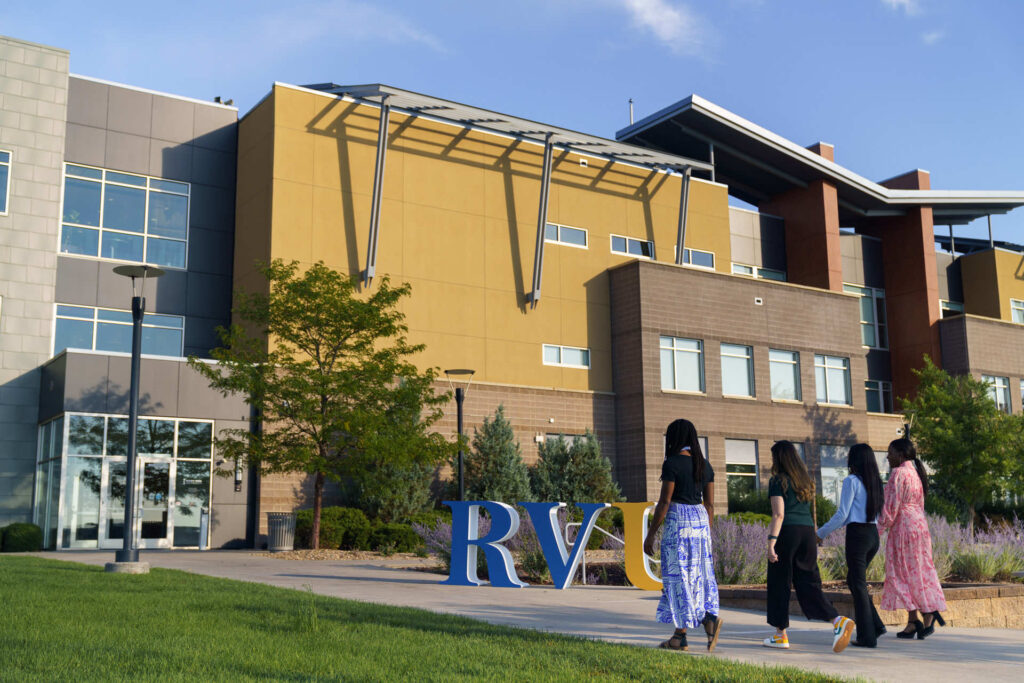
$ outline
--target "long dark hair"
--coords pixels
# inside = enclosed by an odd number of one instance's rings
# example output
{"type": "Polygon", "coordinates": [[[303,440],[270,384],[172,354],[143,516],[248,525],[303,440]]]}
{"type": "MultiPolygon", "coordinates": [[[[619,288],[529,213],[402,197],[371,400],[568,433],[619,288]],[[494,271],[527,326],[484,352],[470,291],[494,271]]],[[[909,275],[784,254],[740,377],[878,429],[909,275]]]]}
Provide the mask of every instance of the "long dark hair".
{"type": "Polygon", "coordinates": [[[666,457],[679,454],[685,449],[689,449],[692,465],[693,482],[699,487],[703,484],[705,468],[704,455],[702,451],[695,426],[690,421],[683,419],[677,419],[670,424],[666,431],[666,457]]]}
{"type": "Polygon", "coordinates": [[[928,490],[928,480],[927,473],[922,462],[917,456],[916,448],[910,439],[905,438],[901,438],[892,441],[889,445],[889,450],[895,453],[899,458],[901,464],[907,461],[912,461],[922,484],[923,493],[926,497],[928,490]]]}
{"type": "Polygon", "coordinates": [[[867,493],[866,510],[867,521],[871,522],[881,513],[884,503],[883,486],[874,453],[869,444],[859,443],[851,447],[848,457],[848,466],[850,473],[857,476],[863,484],[867,493]]]}
{"type": "Polygon", "coordinates": [[[775,441],[771,448],[772,461],[771,474],[778,478],[784,492],[792,484],[799,501],[810,502],[814,497],[814,484],[804,464],[798,455],[793,443],[787,440],[775,441]]]}

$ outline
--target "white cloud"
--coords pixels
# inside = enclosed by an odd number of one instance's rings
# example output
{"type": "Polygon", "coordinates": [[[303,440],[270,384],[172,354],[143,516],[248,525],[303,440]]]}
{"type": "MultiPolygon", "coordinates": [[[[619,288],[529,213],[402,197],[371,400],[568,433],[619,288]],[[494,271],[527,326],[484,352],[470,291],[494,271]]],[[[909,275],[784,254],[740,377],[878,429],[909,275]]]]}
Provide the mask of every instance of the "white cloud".
{"type": "Polygon", "coordinates": [[[936,44],[945,38],[946,34],[944,30],[933,30],[922,34],[921,37],[922,42],[926,45],[932,45],[936,44]]]}
{"type": "Polygon", "coordinates": [[[920,0],[882,0],[883,4],[895,11],[903,11],[908,15],[915,15],[921,13],[921,7],[920,0]]]}
{"type": "Polygon", "coordinates": [[[656,38],[678,54],[698,54],[706,41],[706,29],[696,15],[686,5],[668,0],[620,0],[631,15],[635,25],[642,29],[653,33],[656,38]]]}

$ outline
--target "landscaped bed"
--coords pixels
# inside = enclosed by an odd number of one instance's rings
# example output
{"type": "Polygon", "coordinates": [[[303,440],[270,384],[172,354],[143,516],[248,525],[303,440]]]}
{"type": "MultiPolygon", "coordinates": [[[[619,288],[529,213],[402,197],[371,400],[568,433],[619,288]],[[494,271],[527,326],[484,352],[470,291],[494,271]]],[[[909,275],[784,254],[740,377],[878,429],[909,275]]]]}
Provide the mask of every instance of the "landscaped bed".
{"type": "Polygon", "coordinates": [[[250,680],[581,680],[818,681],[837,679],[791,668],[757,666],[718,659],[593,641],[530,630],[496,626],[466,618],[323,597],[312,593],[157,569],[146,575],[107,574],[99,567],[27,557],[0,557],[0,630],[0,679],[16,681],[199,680],[203,681],[250,680]]]}

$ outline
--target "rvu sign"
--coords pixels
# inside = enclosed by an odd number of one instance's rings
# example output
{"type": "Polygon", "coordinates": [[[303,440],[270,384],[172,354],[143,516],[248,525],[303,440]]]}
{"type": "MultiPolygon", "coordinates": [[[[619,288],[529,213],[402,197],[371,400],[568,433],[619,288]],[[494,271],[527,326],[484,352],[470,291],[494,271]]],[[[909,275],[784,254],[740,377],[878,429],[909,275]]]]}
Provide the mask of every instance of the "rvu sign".
{"type": "MultiPolygon", "coordinates": [[[[623,510],[626,576],[634,586],[647,590],[661,591],[662,584],[652,572],[642,548],[652,503],[579,503],[584,515],[575,543],[568,549],[559,528],[557,512],[567,504],[551,502],[519,502],[519,506],[526,510],[534,527],[555,587],[561,589],[569,586],[600,513],[606,508],[615,507],[623,510]]],[[[516,508],[504,503],[492,501],[444,501],[452,510],[452,538],[450,576],[444,583],[449,585],[478,586],[484,582],[477,577],[477,553],[483,551],[491,585],[502,587],[524,587],[528,585],[517,577],[511,552],[502,544],[517,534],[520,521],[516,508]],[[479,536],[478,521],[481,508],[487,512],[491,520],[490,530],[483,538],[479,536]]]]}

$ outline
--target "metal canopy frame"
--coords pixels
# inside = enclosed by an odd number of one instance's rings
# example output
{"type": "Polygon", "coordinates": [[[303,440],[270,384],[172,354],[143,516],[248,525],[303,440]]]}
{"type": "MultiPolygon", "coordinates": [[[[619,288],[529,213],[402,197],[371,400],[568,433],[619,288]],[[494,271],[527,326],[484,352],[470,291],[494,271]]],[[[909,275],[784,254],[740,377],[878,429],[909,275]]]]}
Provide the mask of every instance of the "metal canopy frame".
{"type": "Polygon", "coordinates": [[[370,235],[366,268],[363,274],[364,285],[368,287],[375,275],[380,213],[380,198],[386,155],[388,117],[392,109],[413,116],[423,116],[453,123],[465,127],[533,142],[544,146],[534,265],[531,289],[526,295],[532,309],[540,301],[543,269],[545,234],[553,152],[556,148],[663,172],[683,175],[680,204],[677,263],[683,258],[689,181],[693,170],[705,171],[714,176],[714,164],[566,129],[380,84],[354,85],[348,86],[326,83],[306,87],[322,92],[378,105],[381,109],[371,215],[370,235]]]}

